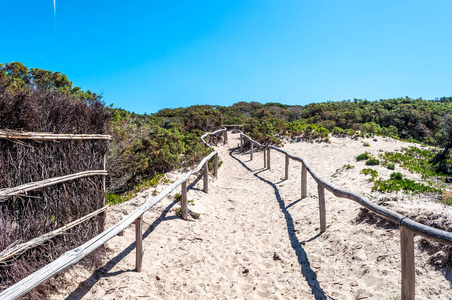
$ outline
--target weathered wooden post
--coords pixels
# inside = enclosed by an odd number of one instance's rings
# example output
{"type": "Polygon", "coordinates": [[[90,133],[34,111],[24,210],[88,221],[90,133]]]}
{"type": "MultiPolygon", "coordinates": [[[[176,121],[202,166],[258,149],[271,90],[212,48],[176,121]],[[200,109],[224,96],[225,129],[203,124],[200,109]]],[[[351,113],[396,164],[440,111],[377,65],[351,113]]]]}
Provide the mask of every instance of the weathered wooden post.
{"type": "Polygon", "coordinates": [[[208,163],[207,161],[204,165],[203,176],[203,191],[206,193],[208,193],[208,163]]]}
{"type": "Polygon", "coordinates": [[[244,151],[243,150],[243,138],[241,134],[240,136],[240,152],[244,151]]]}
{"type": "Polygon", "coordinates": [[[401,249],[401,253],[402,283],[401,299],[406,300],[415,300],[415,266],[414,243],[414,233],[410,230],[404,226],[400,226],[401,249]]]}
{"type": "Polygon", "coordinates": [[[286,181],[289,177],[289,157],[286,153],[285,158],[285,179],[286,181]]]}
{"type": "Polygon", "coordinates": [[[325,202],[325,198],[324,187],[322,184],[318,183],[318,191],[319,203],[320,223],[320,232],[322,233],[326,231],[326,219],[325,202]]]}
{"type": "Polygon", "coordinates": [[[225,145],[228,141],[228,139],[227,128],[224,132],[224,143],[225,145]]]}
{"type": "Polygon", "coordinates": [[[218,154],[219,153],[215,154],[214,159],[214,177],[217,178],[218,176],[218,164],[219,158],[218,154]]]}
{"type": "Polygon", "coordinates": [[[250,141],[250,160],[253,160],[253,151],[254,143],[250,141]]]}
{"type": "Polygon", "coordinates": [[[183,220],[187,220],[187,183],[188,182],[184,181],[181,186],[181,215],[183,220]]]}
{"type": "Polygon", "coordinates": [[[267,168],[267,158],[266,160],[267,152],[267,148],[265,147],[264,146],[263,151],[264,165],[264,169],[267,168]]]}
{"type": "Polygon", "coordinates": [[[136,242],[136,271],[141,273],[142,269],[143,254],[142,235],[142,219],[143,215],[142,215],[135,220],[136,242]]]}
{"type": "Polygon", "coordinates": [[[271,168],[270,157],[270,148],[267,148],[267,167],[270,171],[271,168]]]}
{"type": "MultiPolygon", "coordinates": [[[[105,207],[106,193],[105,195],[106,191],[106,176],[102,176],[103,180],[103,186],[104,196],[104,200],[103,204],[105,207]]],[[[107,171],[106,168],[107,154],[105,153],[103,157],[103,170],[106,171],[107,171]]]]}
{"type": "Polygon", "coordinates": [[[302,164],[301,179],[301,197],[302,199],[307,197],[307,170],[304,164],[302,164]]]}

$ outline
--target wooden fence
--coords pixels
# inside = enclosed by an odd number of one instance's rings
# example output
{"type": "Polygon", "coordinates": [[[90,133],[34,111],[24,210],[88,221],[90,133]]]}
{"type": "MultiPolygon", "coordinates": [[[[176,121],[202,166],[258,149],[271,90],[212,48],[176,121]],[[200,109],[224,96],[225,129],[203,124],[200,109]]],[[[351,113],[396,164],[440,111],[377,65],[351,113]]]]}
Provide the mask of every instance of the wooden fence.
{"type": "Polygon", "coordinates": [[[325,188],[337,197],[350,199],[378,215],[399,225],[400,233],[402,282],[401,293],[401,297],[403,300],[415,298],[415,266],[414,243],[414,235],[415,233],[429,239],[434,240],[440,243],[452,246],[452,233],[427,226],[414,221],[400,214],[380,206],[372,202],[368,199],[358,194],[341,189],[322,178],[310,166],[306,160],[292,155],[285,151],[277,147],[271,146],[265,146],[255,141],[241,132],[240,139],[241,150],[243,151],[244,143],[244,139],[250,142],[250,159],[253,160],[254,145],[263,149],[264,157],[264,168],[271,169],[270,160],[270,150],[272,149],[285,155],[285,179],[289,179],[289,159],[302,163],[301,178],[301,198],[307,197],[307,172],[309,172],[318,185],[319,210],[320,222],[320,232],[326,232],[326,226],[325,188]]]}
{"type": "MultiPolygon", "coordinates": [[[[139,273],[142,268],[143,251],[142,234],[142,220],[143,214],[181,185],[181,211],[183,220],[187,220],[187,181],[191,175],[198,172],[203,168],[204,185],[203,189],[207,194],[208,190],[208,162],[214,157],[214,176],[216,177],[218,173],[218,153],[215,149],[199,163],[196,168],[188,172],[181,178],[166,188],[156,196],[148,200],[143,204],[116,224],[82,245],[65,253],[54,261],[0,293],[0,299],[15,299],[23,295],[65,269],[70,266],[76,263],[93,251],[120,233],[127,227],[135,222],[136,236],[136,269],[139,273]]],[[[227,141],[227,129],[223,128],[214,132],[204,134],[201,139],[208,147],[213,148],[204,140],[210,135],[219,135],[221,132],[224,136],[224,141],[227,141]]],[[[4,138],[11,138],[11,134],[10,136],[4,138]]],[[[0,138],[2,137],[0,131],[0,138]]]]}

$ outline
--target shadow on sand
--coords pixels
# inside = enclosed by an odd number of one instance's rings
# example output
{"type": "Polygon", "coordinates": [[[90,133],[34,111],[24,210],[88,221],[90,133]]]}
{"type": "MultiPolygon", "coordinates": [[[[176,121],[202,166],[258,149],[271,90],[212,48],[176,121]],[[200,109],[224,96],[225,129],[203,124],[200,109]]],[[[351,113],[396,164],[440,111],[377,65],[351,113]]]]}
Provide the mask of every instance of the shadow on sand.
{"type": "MultiPolygon", "coordinates": [[[[123,270],[115,272],[108,272],[111,270],[125,257],[131,253],[136,247],[135,242],[129,245],[129,246],[103,266],[95,271],[91,276],[79,284],[77,288],[69,295],[65,299],[71,300],[80,299],[84,297],[89,291],[100,279],[115,276],[123,273],[132,272],[137,272],[134,270],[123,270]]],[[[176,219],[180,217],[174,216],[166,216],[170,209],[178,202],[175,201],[168,205],[165,209],[161,214],[149,227],[143,235],[143,239],[147,238],[152,232],[161,222],[176,219]]]]}
{"type": "Polygon", "coordinates": [[[302,247],[303,243],[311,241],[322,235],[320,233],[313,237],[305,241],[300,241],[295,233],[295,226],[291,215],[288,211],[288,208],[301,201],[301,198],[287,206],[282,198],[276,185],[259,175],[267,170],[265,169],[254,171],[238,158],[234,156],[234,151],[239,149],[232,149],[229,153],[231,157],[241,164],[245,168],[249,171],[254,173],[255,177],[269,185],[274,189],[274,193],[281,210],[284,214],[287,226],[288,235],[291,241],[291,245],[297,256],[301,269],[302,273],[310,287],[313,295],[317,299],[327,299],[327,297],[322,290],[318,281],[316,272],[310,267],[309,259],[306,252],[302,247]]]}

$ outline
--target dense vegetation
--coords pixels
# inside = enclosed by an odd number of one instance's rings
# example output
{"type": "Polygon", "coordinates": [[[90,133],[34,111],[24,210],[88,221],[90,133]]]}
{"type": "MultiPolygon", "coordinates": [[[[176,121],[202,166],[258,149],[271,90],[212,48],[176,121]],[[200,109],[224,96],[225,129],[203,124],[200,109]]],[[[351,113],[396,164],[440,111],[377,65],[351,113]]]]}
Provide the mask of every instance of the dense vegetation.
{"type": "MultiPolygon", "coordinates": [[[[203,132],[219,128],[221,124],[244,124],[243,130],[258,141],[264,144],[283,145],[283,138],[328,141],[329,135],[342,136],[358,136],[383,135],[433,145],[445,145],[449,137],[443,124],[444,116],[452,113],[452,96],[433,100],[413,99],[405,97],[401,98],[372,101],[356,99],[337,102],[315,103],[303,106],[297,105],[293,106],[276,103],[240,102],[227,106],[196,105],[186,108],[164,109],[154,114],[138,114],[118,108],[106,107],[111,119],[107,128],[113,138],[108,155],[109,176],[108,186],[109,192],[122,193],[132,190],[144,180],[173,169],[194,164],[209,151],[199,142],[199,137],[203,132]]],[[[12,63],[1,67],[0,82],[8,82],[8,88],[20,93],[24,86],[32,85],[34,90],[57,91],[62,95],[69,95],[78,97],[96,105],[100,104],[101,96],[89,91],[85,92],[74,86],[63,74],[37,69],[27,70],[21,63],[12,63]]],[[[19,120],[12,120],[27,130],[27,125],[19,120]]],[[[21,114],[33,113],[25,111],[21,114]]]]}
{"type": "MultiPolygon", "coordinates": [[[[89,133],[106,134],[109,115],[98,95],[72,87],[72,83],[63,74],[37,69],[30,69],[19,63],[11,63],[4,66],[0,65],[0,128],[19,131],[66,133],[89,133]]],[[[4,201],[0,201],[0,252],[7,251],[9,246],[24,243],[44,234],[60,228],[104,206],[103,176],[92,176],[58,184],[10,197],[4,201]]],[[[98,170],[103,168],[103,158],[107,150],[107,140],[18,140],[0,139],[0,188],[9,188],[54,177],[62,176],[89,170],[98,170]]],[[[44,243],[0,264],[0,291],[52,261],[63,253],[80,245],[103,231],[104,227],[105,214],[101,214],[44,243]]],[[[90,264],[100,263],[102,250],[98,250],[83,261],[90,264]]],[[[46,288],[40,287],[27,295],[27,299],[41,299],[49,297],[39,292],[46,288]]]]}

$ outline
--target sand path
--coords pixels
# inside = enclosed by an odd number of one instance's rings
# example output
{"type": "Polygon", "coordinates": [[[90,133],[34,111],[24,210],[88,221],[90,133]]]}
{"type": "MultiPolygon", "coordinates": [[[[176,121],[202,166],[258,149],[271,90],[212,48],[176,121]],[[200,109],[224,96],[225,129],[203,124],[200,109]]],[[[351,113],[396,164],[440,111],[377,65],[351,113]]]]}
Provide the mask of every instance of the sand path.
{"type": "MultiPolygon", "coordinates": [[[[188,208],[202,215],[198,220],[184,221],[175,215],[179,204],[171,197],[166,198],[144,215],[144,251],[143,272],[135,272],[135,229],[129,226],[123,237],[116,237],[107,243],[108,252],[105,265],[92,274],[77,266],[64,274],[66,281],[73,282],[54,297],[62,299],[283,299],[394,299],[400,292],[400,254],[398,228],[389,226],[379,227],[365,223],[356,224],[355,220],[360,206],[348,200],[338,199],[327,193],[327,233],[319,234],[317,187],[312,178],[308,179],[308,197],[300,200],[300,165],[291,162],[289,179],[284,181],[284,156],[272,151],[272,170],[263,169],[262,151],[255,153],[254,160],[250,162],[248,153],[229,150],[238,144],[238,135],[229,135],[229,145],[217,147],[223,162],[217,179],[209,178],[209,194],[202,192],[202,181],[193,180],[187,199],[195,201],[188,208]]],[[[341,166],[348,163],[357,164],[354,158],[365,150],[377,153],[382,148],[389,151],[401,147],[400,141],[380,140],[363,150],[361,142],[342,139],[332,139],[332,143],[295,143],[286,145],[285,149],[292,153],[306,158],[319,174],[337,185],[362,194],[370,193],[370,185],[364,175],[359,175],[359,170],[342,170],[341,166]]],[[[417,299],[451,299],[451,273],[447,270],[436,270],[426,263],[426,254],[416,249],[417,299]]],[[[111,226],[151,196],[151,189],[132,200],[120,205],[107,213],[107,226],[111,226]]],[[[181,176],[181,172],[174,172],[167,175],[173,181],[181,176]]],[[[159,185],[157,192],[165,187],[159,185]]]]}

